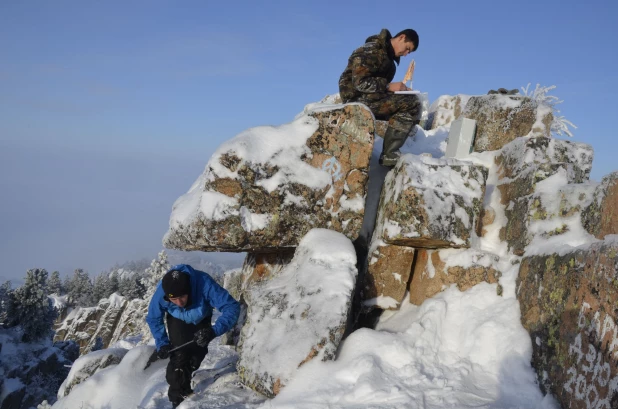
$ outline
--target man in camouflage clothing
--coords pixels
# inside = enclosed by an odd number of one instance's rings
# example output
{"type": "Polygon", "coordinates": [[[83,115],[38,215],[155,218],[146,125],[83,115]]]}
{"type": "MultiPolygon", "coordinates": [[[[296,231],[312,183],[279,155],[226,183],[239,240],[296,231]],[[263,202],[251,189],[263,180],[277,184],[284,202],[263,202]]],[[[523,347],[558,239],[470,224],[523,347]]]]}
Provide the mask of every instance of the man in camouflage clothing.
{"type": "Polygon", "coordinates": [[[353,102],[359,102],[368,106],[377,119],[390,121],[384,136],[383,152],[380,156],[380,165],[391,167],[395,165],[400,155],[399,150],[411,132],[420,121],[422,110],[421,102],[417,95],[399,94],[394,94],[395,91],[402,91],[411,90],[402,82],[392,82],[401,56],[405,56],[414,51],[418,48],[419,40],[418,34],[413,29],[405,29],[393,37],[387,29],[383,29],[379,34],[368,37],[364,45],[354,51],[350,57],[346,68],[339,79],[339,85],[340,95],[344,103],[353,102]]]}

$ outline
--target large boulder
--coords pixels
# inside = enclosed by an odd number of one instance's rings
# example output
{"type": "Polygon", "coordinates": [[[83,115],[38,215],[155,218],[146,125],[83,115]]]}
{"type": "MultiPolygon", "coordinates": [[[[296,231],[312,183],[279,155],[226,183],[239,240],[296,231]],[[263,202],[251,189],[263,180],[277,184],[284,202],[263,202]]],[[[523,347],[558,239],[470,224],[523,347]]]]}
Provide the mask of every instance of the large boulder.
{"type": "Polygon", "coordinates": [[[460,94],[455,96],[445,95],[441,96],[430,105],[429,109],[428,120],[426,126],[427,130],[432,130],[442,126],[448,125],[459,117],[462,113],[470,97],[469,95],[460,94]]]}
{"type": "Polygon", "coordinates": [[[518,138],[504,146],[500,153],[495,160],[498,170],[499,181],[497,186],[501,193],[501,203],[507,205],[514,199],[533,193],[535,187],[537,183],[548,178],[562,170],[566,171],[567,183],[583,183],[589,179],[593,158],[593,150],[590,145],[540,136],[542,137],[518,138]]]}
{"type": "Polygon", "coordinates": [[[373,114],[360,103],[319,108],[302,115],[292,122],[278,127],[261,127],[249,129],[221,146],[209,161],[205,171],[186,194],[179,198],[174,205],[170,221],[170,228],[163,240],[166,247],[184,250],[265,252],[296,247],[304,235],[313,228],[326,228],[340,232],[352,240],[358,236],[363,219],[368,177],[369,160],[372,152],[374,133],[373,114]]]}
{"type": "Polygon", "coordinates": [[[613,234],[618,234],[618,183],[616,183],[618,179],[618,172],[614,172],[604,177],[594,192],[593,199],[589,207],[582,212],[582,223],[587,231],[599,239],[603,239],[606,235],[613,234]]]}
{"type": "Polygon", "coordinates": [[[386,243],[419,248],[470,247],[471,238],[476,234],[485,191],[485,187],[488,171],[485,167],[454,159],[438,159],[408,154],[402,157],[392,171],[388,174],[384,183],[376,224],[382,228],[378,233],[386,243]]]}
{"type": "Polygon", "coordinates": [[[618,274],[618,243],[615,239],[597,243],[573,251],[527,257],[522,260],[517,285],[523,326],[530,332],[533,350],[532,363],[538,375],[540,385],[545,392],[553,394],[564,408],[581,409],[612,409],[618,407],[618,274]]]}
{"type": "Polygon", "coordinates": [[[302,239],[291,262],[275,275],[269,278],[252,284],[245,292],[248,307],[247,320],[242,331],[239,356],[238,372],[242,381],[251,388],[270,397],[277,395],[282,387],[288,383],[298,367],[313,359],[325,361],[333,359],[346,327],[357,275],[355,250],[351,242],[340,233],[323,229],[313,229],[302,239]]]}
{"type": "Polygon", "coordinates": [[[469,99],[462,114],[464,118],[476,120],[476,135],[474,145],[474,151],[479,152],[497,150],[519,137],[530,136],[542,136],[549,137],[551,124],[553,120],[552,108],[545,105],[540,105],[533,99],[519,95],[511,95],[491,94],[493,95],[474,96],[469,99]]]}
{"type": "MultiPolygon", "coordinates": [[[[482,282],[497,284],[501,274],[499,267],[499,257],[493,254],[474,249],[446,249],[442,250],[418,250],[413,276],[409,286],[410,303],[420,305],[426,300],[439,293],[454,283],[460,291],[464,291],[482,282]]],[[[502,292],[499,286],[498,293],[502,292]]]]}

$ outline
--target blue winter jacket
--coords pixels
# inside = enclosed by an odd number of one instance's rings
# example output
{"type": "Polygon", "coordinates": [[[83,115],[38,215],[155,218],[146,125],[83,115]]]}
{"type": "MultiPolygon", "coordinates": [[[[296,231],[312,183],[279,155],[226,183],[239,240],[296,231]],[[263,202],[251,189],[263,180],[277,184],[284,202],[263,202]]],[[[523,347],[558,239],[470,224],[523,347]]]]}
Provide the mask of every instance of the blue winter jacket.
{"type": "Polygon", "coordinates": [[[182,264],[172,267],[169,271],[180,271],[189,275],[191,286],[190,303],[185,307],[179,307],[171,302],[166,298],[160,281],[150,302],[146,319],[155,340],[157,349],[170,343],[164,324],[165,313],[190,324],[197,324],[203,320],[211,321],[212,317],[213,307],[220,311],[221,315],[212,327],[216,336],[220,336],[232,328],[239,316],[240,310],[240,304],[223,288],[212,279],[207,273],[194,269],[189,265],[182,264]]]}

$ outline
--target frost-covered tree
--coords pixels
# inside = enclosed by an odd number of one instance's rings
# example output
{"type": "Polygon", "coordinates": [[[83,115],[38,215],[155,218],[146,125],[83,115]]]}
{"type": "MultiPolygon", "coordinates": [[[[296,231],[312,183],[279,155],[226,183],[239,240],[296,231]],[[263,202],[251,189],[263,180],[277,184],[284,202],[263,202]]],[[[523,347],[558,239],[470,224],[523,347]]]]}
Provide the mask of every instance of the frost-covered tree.
{"type": "Polygon", "coordinates": [[[15,299],[18,300],[17,314],[17,320],[22,329],[23,333],[22,340],[28,342],[35,341],[46,337],[51,334],[53,323],[57,314],[48,296],[47,280],[48,276],[48,272],[44,269],[32,269],[27,271],[24,285],[15,290],[15,299]]]}
{"type": "Polygon", "coordinates": [[[69,302],[76,306],[88,307],[96,305],[98,300],[94,300],[93,285],[87,273],[82,269],[76,269],[70,282],[70,290],[66,293],[68,294],[69,302]]]}
{"type": "Polygon", "coordinates": [[[140,281],[140,277],[136,276],[130,276],[120,280],[119,291],[121,294],[129,300],[137,298],[142,298],[145,293],[145,288],[140,281]]]}
{"type": "Polygon", "coordinates": [[[16,325],[15,304],[14,296],[10,281],[6,281],[0,288],[0,327],[4,327],[7,328],[16,325]]]}
{"type": "Polygon", "coordinates": [[[550,126],[550,130],[553,135],[558,136],[566,135],[572,137],[573,135],[569,127],[577,129],[575,125],[560,114],[560,110],[556,106],[564,101],[553,95],[548,95],[549,92],[556,88],[556,85],[548,86],[541,86],[538,83],[533,91],[529,89],[531,84],[529,83],[526,87],[522,87],[522,94],[530,98],[535,101],[540,105],[544,105],[550,108],[553,114],[553,120],[550,126]]]}
{"type": "Polygon", "coordinates": [[[64,294],[69,294],[71,291],[72,281],[72,277],[71,277],[67,275],[64,279],[62,286],[62,290],[64,291],[64,294]]]}
{"type": "Polygon", "coordinates": [[[59,272],[58,271],[54,271],[51,275],[48,281],[48,286],[50,294],[53,294],[62,295],[62,284],[60,278],[59,272]]]}
{"type": "Polygon", "coordinates": [[[119,282],[118,275],[116,271],[112,271],[109,275],[109,279],[108,286],[109,286],[108,291],[110,295],[114,293],[119,291],[119,282]]]}
{"type": "Polygon", "coordinates": [[[150,267],[146,269],[144,276],[142,279],[142,285],[146,288],[146,292],[144,298],[145,299],[149,300],[155,292],[157,284],[162,278],[166,272],[170,269],[170,265],[167,259],[167,254],[163,249],[154,260],[152,260],[150,267]]]}
{"type": "Polygon", "coordinates": [[[107,298],[111,295],[109,282],[109,278],[108,274],[104,272],[97,275],[94,281],[93,290],[93,297],[97,302],[103,298],[107,298]]]}

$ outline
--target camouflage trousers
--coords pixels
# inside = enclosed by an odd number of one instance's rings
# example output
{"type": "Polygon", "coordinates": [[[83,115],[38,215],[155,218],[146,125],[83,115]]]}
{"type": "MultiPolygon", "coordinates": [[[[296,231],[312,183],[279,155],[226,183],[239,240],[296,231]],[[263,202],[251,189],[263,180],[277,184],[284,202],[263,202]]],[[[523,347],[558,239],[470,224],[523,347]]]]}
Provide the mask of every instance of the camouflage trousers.
{"type": "Polygon", "coordinates": [[[420,99],[417,95],[403,94],[389,94],[383,98],[375,100],[370,100],[365,98],[361,98],[357,101],[368,106],[373,113],[376,119],[381,120],[388,120],[389,126],[398,131],[409,133],[414,126],[419,123],[422,113],[422,105],[420,99]]]}

